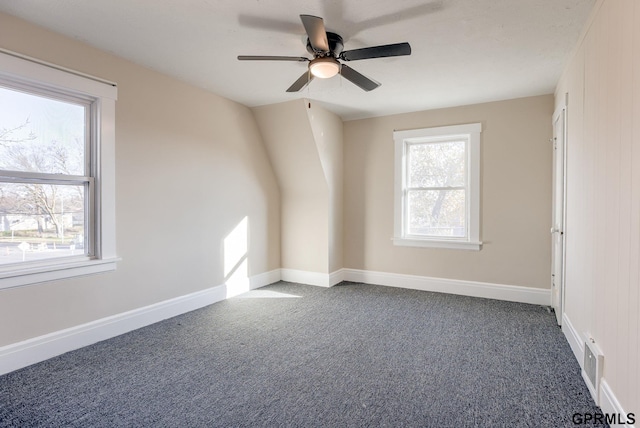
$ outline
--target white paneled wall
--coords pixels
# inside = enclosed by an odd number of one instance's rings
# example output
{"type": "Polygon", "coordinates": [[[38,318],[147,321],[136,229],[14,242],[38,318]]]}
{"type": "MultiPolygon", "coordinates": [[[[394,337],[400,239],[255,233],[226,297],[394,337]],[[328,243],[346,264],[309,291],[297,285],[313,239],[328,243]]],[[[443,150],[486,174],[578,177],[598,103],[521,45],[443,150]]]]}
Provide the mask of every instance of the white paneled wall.
{"type": "Polygon", "coordinates": [[[640,16],[640,0],[602,0],[596,4],[592,17],[565,71],[556,91],[556,101],[558,105],[564,101],[565,94],[569,93],[568,114],[566,261],[565,315],[580,336],[589,331],[603,352],[605,358],[603,379],[624,411],[640,413],[640,291],[640,16]]]}

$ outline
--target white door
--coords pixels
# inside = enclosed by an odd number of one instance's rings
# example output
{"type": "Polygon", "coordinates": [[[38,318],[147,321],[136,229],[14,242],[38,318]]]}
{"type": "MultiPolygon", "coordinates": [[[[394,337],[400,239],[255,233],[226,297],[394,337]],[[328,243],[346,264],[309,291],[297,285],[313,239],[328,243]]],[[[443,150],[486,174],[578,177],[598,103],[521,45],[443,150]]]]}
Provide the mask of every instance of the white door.
{"type": "Polygon", "coordinates": [[[552,296],[552,303],[556,316],[558,325],[561,325],[564,308],[564,246],[565,242],[564,223],[565,197],[565,155],[566,119],[566,105],[556,111],[553,118],[553,176],[552,181],[553,185],[552,218],[552,226],[551,230],[552,238],[552,270],[551,274],[552,296]]]}

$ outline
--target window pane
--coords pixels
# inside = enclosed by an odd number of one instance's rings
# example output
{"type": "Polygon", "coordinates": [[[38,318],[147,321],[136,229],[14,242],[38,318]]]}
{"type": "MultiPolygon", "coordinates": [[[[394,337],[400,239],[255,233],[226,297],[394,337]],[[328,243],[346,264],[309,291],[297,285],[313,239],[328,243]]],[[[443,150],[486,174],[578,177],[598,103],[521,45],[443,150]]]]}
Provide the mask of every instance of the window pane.
{"type": "Polygon", "coordinates": [[[466,237],[466,223],[465,190],[420,190],[408,192],[408,234],[415,235],[446,237],[466,237]]]}
{"type": "Polygon", "coordinates": [[[0,87],[0,169],[18,171],[61,174],[85,175],[85,106],[38,96],[0,87]]]}
{"type": "Polygon", "coordinates": [[[456,142],[412,144],[408,145],[408,187],[434,187],[465,186],[465,147],[466,145],[464,141],[454,141],[456,142]]]}
{"type": "Polygon", "coordinates": [[[31,261],[57,257],[86,254],[85,235],[85,215],[84,204],[85,188],[81,185],[62,185],[22,183],[0,183],[0,265],[25,261],[31,261]]]}

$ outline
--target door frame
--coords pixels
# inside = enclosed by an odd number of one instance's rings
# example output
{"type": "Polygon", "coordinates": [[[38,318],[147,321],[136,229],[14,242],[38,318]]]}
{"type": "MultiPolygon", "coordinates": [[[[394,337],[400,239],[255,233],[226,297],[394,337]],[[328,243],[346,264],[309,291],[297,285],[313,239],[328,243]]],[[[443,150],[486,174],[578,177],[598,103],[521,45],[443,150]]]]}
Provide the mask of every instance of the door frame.
{"type": "Polygon", "coordinates": [[[552,188],[551,267],[551,303],[556,315],[557,324],[562,326],[562,319],[565,311],[566,269],[566,218],[567,184],[566,176],[567,166],[567,118],[568,94],[565,94],[564,103],[557,108],[552,117],[553,136],[551,140],[553,153],[552,188]],[[557,123],[561,126],[561,130],[557,130],[557,123]],[[558,192],[561,192],[560,198],[556,197],[558,192]],[[561,137],[561,141],[557,140],[561,137]]]}

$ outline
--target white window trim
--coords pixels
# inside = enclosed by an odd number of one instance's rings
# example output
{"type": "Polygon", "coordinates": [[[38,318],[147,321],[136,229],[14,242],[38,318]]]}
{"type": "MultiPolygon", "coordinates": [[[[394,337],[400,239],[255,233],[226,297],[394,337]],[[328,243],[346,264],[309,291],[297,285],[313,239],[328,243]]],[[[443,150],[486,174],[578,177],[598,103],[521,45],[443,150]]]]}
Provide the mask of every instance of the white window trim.
{"type": "Polygon", "coordinates": [[[394,231],[393,244],[399,246],[404,246],[455,249],[474,250],[478,251],[483,247],[480,238],[480,143],[481,123],[417,129],[401,131],[394,131],[395,170],[394,191],[394,231]],[[469,191],[467,209],[468,228],[467,237],[463,239],[455,238],[440,238],[418,237],[404,234],[404,192],[406,176],[406,144],[411,143],[436,141],[442,138],[451,138],[456,136],[468,139],[467,159],[469,191]]]}
{"type": "Polygon", "coordinates": [[[115,102],[117,98],[117,89],[114,83],[47,63],[0,48],[0,77],[6,80],[22,84],[33,85],[55,91],[61,91],[93,99],[96,110],[92,125],[96,146],[94,185],[96,194],[95,199],[95,255],[91,257],[64,258],[64,261],[48,260],[42,263],[17,265],[0,269],[0,289],[15,287],[115,270],[117,260],[115,226],[116,222],[115,203],[115,102]]]}

